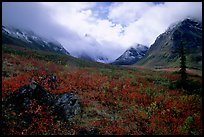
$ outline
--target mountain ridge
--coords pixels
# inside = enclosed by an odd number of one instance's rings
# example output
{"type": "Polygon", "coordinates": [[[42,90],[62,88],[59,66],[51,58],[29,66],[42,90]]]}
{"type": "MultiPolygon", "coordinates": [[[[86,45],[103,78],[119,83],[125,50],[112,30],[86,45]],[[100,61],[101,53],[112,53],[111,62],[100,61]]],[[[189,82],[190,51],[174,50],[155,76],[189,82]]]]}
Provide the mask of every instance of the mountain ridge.
{"type": "Polygon", "coordinates": [[[134,44],[136,45],[132,46],[129,48],[120,56],[113,62],[110,64],[117,65],[131,65],[135,63],[143,57],[146,53],[148,49],[148,47],[144,45],[138,44],[134,44]]]}
{"type": "Polygon", "coordinates": [[[33,32],[34,31],[28,30],[21,30],[17,28],[9,26],[3,26],[2,24],[2,42],[6,44],[13,44],[15,45],[24,47],[25,46],[30,48],[42,50],[54,52],[62,54],[70,55],[70,53],[58,42],[53,40],[49,40],[38,35],[33,32]]]}
{"type": "Polygon", "coordinates": [[[178,50],[180,42],[183,41],[186,43],[184,46],[186,54],[187,62],[187,67],[201,69],[202,67],[202,26],[201,22],[198,22],[194,20],[188,18],[176,24],[174,24],[173,27],[171,26],[163,33],[158,36],[155,41],[150,47],[148,51],[144,57],[134,65],[140,65],[148,67],[160,68],[171,67],[179,67],[180,63],[178,50]]]}

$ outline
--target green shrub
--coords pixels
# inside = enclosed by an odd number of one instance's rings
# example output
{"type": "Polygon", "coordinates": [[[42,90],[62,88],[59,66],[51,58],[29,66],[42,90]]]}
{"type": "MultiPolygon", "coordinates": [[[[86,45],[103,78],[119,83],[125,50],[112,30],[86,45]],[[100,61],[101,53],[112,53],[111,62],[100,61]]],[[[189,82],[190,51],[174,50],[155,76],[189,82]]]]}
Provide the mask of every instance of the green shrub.
{"type": "Polygon", "coordinates": [[[193,94],[200,94],[201,96],[202,90],[202,84],[200,84],[197,82],[193,80],[186,80],[185,84],[186,85],[182,86],[184,84],[180,81],[182,80],[176,80],[178,81],[174,81],[170,83],[169,88],[170,89],[180,89],[182,88],[186,91],[184,92],[190,95],[193,94]]]}

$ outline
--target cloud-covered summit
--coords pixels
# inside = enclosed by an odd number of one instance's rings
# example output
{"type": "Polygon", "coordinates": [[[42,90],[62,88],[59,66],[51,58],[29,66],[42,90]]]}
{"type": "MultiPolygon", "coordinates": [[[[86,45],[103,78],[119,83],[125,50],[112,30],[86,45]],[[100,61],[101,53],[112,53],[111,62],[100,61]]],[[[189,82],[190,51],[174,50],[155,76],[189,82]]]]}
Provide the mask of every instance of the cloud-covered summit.
{"type": "Polygon", "coordinates": [[[47,2],[2,2],[2,25],[9,25],[21,28],[34,30],[33,31],[48,38],[53,38],[60,42],[72,55],[76,55],[83,51],[92,56],[98,56],[98,54],[104,55],[112,61],[118,57],[128,48],[137,43],[149,46],[155,41],[156,37],[162,33],[172,24],[188,17],[197,19],[202,21],[202,2],[169,2],[161,3],[139,2],[118,2],[114,3],[106,2],[64,2],[60,3],[54,2],[49,3],[47,2]],[[92,37],[87,39],[87,34],[92,37]]]}

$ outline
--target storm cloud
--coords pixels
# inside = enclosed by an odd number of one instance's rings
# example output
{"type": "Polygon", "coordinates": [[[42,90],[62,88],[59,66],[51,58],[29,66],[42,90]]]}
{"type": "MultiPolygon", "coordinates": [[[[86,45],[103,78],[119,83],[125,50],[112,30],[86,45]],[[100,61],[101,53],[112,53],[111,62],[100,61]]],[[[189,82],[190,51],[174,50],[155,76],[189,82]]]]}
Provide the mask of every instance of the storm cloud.
{"type": "Polygon", "coordinates": [[[112,61],[122,54],[129,47],[137,43],[149,46],[154,43],[156,37],[162,33],[172,24],[182,20],[188,17],[202,21],[202,2],[174,2],[160,3],[138,2],[131,3],[121,2],[114,3],[100,2],[95,3],[77,2],[58,3],[54,2],[49,3],[47,2],[2,2],[2,24],[5,25],[31,30],[42,36],[50,39],[54,39],[60,42],[73,56],[77,56],[83,52],[93,57],[101,56],[108,57],[110,62],[112,61]]]}

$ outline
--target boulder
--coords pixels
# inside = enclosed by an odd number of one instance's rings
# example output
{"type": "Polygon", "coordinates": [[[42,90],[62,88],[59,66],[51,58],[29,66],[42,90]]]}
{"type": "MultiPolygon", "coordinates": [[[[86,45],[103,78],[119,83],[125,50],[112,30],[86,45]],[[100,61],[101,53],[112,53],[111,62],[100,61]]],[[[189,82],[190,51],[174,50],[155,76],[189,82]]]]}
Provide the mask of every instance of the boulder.
{"type": "Polygon", "coordinates": [[[18,91],[14,94],[7,100],[7,104],[10,105],[17,107],[15,108],[17,109],[24,110],[28,108],[32,103],[35,99],[37,103],[37,104],[42,105],[48,105],[49,100],[49,96],[50,96],[48,92],[42,87],[36,83],[34,81],[34,83],[27,85],[24,86],[18,89],[18,91]]]}
{"type": "Polygon", "coordinates": [[[31,83],[33,84],[25,85],[17,90],[15,93],[13,93],[9,96],[3,101],[2,102],[2,118],[4,129],[5,131],[3,132],[10,134],[8,129],[13,127],[18,128],[26,128],[31,124],[32,120],[35,115],[34,113],[37,106],[37,105],[46,106],[50,105],[49,101],[51,100],[50,97],[49,93],[46,92],[46,90],[35,82],[31,83]],[[34,105],[34,100],[36,101],[35,103],[34,105]]]}
{"type": "Polygon", "coordinates": [[[66,120],[71,120],[73,117],[81,112],[81,104],[77,96],[73,93],[67,93],[60,95],[52,94],[48,92],[41,86],[35,82],[31,83],[33,84],[26,85],[18,89],[18,91],[13,94],[7,99],[4,101],[3,106],[9,108],[10,108],[16,112],[20,113],[23,112],[23,113],[28,111],[33,114],[35,109],[36,109],[37,105],[44,106],[48,106],[53,114],[58,116],[66,120]]]}
{"type": "Polygon", "coordinates": [[[18,110],[21,111],[28,109],[33,102],[35,100],[37,104],[42,105],[49,105],[51,99],[50,95],[51,96],[46,90],[35,82],[34,83],[27,85],[24,86],[18,89],[15,93],[10,95],[4,102],[5,107],[13,107],[18,110]]]}
{"type": "Polygon", "coordinates": [[[54,104],[54,108],[56,112],[60,115],[66,120],[71,120],[73,117],[81,112],[81,107],[80,103],[81,104],[77,96],[73,93],[66,93],[62,95],[57,98],[54,104]]]}

